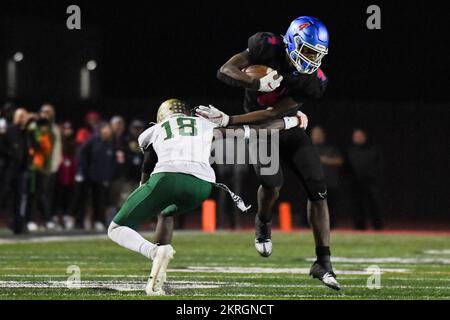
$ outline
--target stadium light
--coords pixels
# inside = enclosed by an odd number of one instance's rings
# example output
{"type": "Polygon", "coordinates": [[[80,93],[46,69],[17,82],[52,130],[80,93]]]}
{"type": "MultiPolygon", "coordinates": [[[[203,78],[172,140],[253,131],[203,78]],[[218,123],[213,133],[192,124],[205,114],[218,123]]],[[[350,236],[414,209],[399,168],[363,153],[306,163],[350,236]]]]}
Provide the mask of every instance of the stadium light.
{"type": "Polygon", "coordinates": [[[97,62],[95,60],[91,60],[87,62],[86,67],[89,71],[92,71],[96,69],[97,67],[97,62]]]}
{"type": "Polygon", "coordinates": [[[13,57],[13,60],[16,62],[21,62],[23,60],[24,56],[22,52],[16,52],[13,57]]]}
{"type": "Polygon", "coordinates": [[[19,52],[14,53],[14,55],[6,61],[6,96],[10,98],[14,98],[17,96],[18,76],[17,64],[23,60],[24,59],[24,55],[22,52],[18,51],[19,52]]]}

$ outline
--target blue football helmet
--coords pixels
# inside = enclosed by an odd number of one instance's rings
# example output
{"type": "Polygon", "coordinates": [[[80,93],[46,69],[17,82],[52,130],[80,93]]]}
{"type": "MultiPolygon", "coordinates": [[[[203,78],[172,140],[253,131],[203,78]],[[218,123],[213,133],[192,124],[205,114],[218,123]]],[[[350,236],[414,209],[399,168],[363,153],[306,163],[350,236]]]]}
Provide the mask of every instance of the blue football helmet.
{"type": "Polygon", "coordinates": [[[284,37],[284,41],[286,45],[286,50],[293,64],[300,73],[312,74],[320,67],[322,58],[328,53],[328,44],[329,42],[327,29],[321,21],[315,18],[308,16],[301,16],[292,21],[284,37]]]}

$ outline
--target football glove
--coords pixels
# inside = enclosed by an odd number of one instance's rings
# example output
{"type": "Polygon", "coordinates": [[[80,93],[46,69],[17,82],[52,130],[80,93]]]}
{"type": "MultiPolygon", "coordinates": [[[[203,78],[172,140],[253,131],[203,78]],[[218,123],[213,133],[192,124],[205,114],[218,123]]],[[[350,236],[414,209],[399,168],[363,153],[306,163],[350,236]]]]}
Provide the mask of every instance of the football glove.
{"type": "Polygon", "coordinates": [[[280,74],[276,80],[275,78],[278,74],[276,70],[273,70],[265,76],[260,79],[260,86],[258,90],[258,91],[263,92],[271,92],[278,88],[280,85],[283,78],[280,74]]]}
{"type": "Polygon", "coordinates": [[[305,131],[308,125],[308,119],[307,115],[301,112],[302,111],[297,111],[297,113],[296,115],[299,120],[299,127],[304,129],[305,131]]]}
{"type": "Polygon", "coordinates": [[[199,105],[195,110],[196,115],[198,116],[206,119],[220,127],[225,127],[228,125],[230,117],[228,115],[211,105],[207,106],[199,105]]]}

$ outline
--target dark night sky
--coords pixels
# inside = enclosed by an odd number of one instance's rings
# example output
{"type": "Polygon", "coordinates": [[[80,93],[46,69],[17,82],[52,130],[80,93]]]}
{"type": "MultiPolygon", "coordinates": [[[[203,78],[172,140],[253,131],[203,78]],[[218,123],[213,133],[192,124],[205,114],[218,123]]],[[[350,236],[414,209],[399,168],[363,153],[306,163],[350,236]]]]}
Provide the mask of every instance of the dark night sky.
{"type": "MultiPolygon", "coordinates": [[[[448,101],[447,88],[447,74],[450,70],[447,38],[443,32],[448,29],[442,2],[386,1],[319,1],[309,4],[305,1],[296,6],[290,1],[267,2],[263,1],[182,1],[158,3],[154,1],[75,1],[82,9],[82,31],[65,31],[66,7],[73,2],[63,1],[2,1],[3,15],[9,17],[21,16],[22,21],[37,19],[48,24],[46,28],[39,24],[32,28],[28,25],[24,28],[31,39],[46,37],[48,46],[37,43],[41,55],[54,56],[56,61],[91,50],[98,57],[103,95],[109,97],[149,97],[157,91],[159,95],[216,95],[225,96],[233,92],[215,79],[215,72],[220,65],[234,53],[246,48],[246,39],[256,31],[270,31],[284,33],[291,20],[299,15],[309,14],[320,18],[327,24],[330,34],[330,54],[324,61],[323,68],[331,80],[326,98],[342,100],[448,101]],[[382,12],[382,30],[369,31],[366,27],[366,7],[374,3],[380,5],[382,12]],[[87,34],[93,38],[92,42],[86,42],[87,34]]],[[[58,63],[53,63],[52,68],[59,69],[58,63]]]]}

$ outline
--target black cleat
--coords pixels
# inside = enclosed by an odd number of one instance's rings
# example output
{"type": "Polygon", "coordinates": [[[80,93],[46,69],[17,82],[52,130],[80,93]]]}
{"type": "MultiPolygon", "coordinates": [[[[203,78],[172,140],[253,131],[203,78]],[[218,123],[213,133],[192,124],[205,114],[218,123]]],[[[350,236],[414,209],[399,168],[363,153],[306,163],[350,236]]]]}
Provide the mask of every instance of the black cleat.
{"type": "Polygon", "coordinates": [[[326,286],[335,290],[340,290],[340,284],[337,282],[335,274],[331,268],[328,270],[322,266],[316,261],[315,261],[310,270],[310,277],[318,279],[323,282],[326,286]]]}

